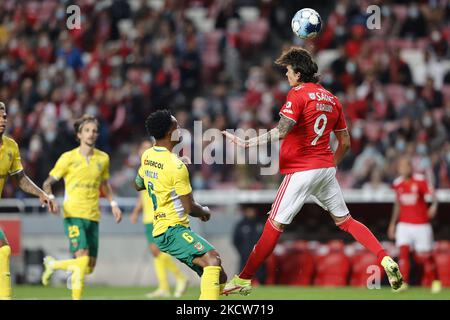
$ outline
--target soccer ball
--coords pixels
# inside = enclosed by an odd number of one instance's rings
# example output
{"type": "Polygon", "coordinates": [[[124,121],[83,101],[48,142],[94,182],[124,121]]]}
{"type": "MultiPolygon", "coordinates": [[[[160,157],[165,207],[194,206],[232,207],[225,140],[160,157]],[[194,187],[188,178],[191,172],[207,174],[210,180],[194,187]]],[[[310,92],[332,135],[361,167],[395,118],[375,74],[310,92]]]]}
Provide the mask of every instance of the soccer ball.
{"type": "Polygon", "coordinates": [[[303,39],[311,39],[315,37],[321,31],[322,21],[320,15],[314,10],[310,8],[305,8],[298,11],[294,16],[291,22],[291,27],[294,33],[299,37],[303,39]]]}

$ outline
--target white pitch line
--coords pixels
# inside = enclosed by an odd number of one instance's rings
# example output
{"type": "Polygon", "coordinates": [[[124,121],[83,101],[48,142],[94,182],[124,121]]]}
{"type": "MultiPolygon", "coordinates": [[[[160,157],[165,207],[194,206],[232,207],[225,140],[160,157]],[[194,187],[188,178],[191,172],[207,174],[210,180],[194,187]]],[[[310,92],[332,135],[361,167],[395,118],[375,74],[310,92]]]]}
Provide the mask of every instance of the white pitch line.
{"type": "MultiPolygon", "coordinates": [[[[146,298],[145,299],[145,295],[134,295],[130,296],[99,296],[89,297],[82,300],[132,300],[137,299],[142,300],[146,300],[150,301],[154,300],[156,301],[161,299],[150,299],[146,298]]],[[[43,298],[33,297],[28,298],[14,299],[15,300],[72,300],[68,297],[65,298],[60,296],[58,297],[47,297],[43,298]]],[[[171,300],[169,299],[162,299],[163,300],[171,300]]],[[[177,299],[172,299],[175,300],[179,300],[177,299]]]]}

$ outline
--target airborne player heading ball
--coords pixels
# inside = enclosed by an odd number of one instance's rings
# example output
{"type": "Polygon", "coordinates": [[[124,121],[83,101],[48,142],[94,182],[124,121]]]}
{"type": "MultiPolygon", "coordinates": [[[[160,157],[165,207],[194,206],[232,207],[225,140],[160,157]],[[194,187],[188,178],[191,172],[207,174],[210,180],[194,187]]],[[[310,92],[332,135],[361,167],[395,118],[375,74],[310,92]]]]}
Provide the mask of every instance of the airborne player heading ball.
{"type": "Polygon", "coordinates": [[[402,277],[397,264],[387,254],[379,242],[367,227],[351,217],[335,175],[337,166],[350,146],[350,139],[342,106],[338,99],[318,83],[318,67],[307,50],[301,48],[293,47],[286,51],[276,60],[277,64],[287,68],[286,76],[291,87],[280,113],[280,120],[278,126],[267,133],[245,141],[226,131],[222,133],[241,147],[249,147],[283,139],[280,152],[280,171],[284,178],[271,209],[263,232],[240,275],[233,278],[225,287],[224,294],[236,293],[247,294],[252,291],[251,280],[262,263],[273,251],[281,234],[301,209],[308,197],[313,196],[315,201],[328,211],[335,223],[340,229],[349,233],[360,243],[377,256],[378,262],[384,267],[391,285],[396,290],[402,285],[402,277]],[[333,153],[330,144],[330,132],[335,132],[338,142],[337,150],[333,153]]]}
{"type": "Polygon", "coordinates": [[[145,190],[149,194],[154,210],[153,230],[152,234],[154,241],[162,252],[168,253],[191,268],[201,277],[200,294],[200,300],[217,300],[228,278],[221,265],[221,258],[215,248],[205,239],[189,228],[189,215],[205,221],[209,221],[211,214],[209,208],[201,206],[194,200],[189,179],[189,173],[184,162],[171,152],[175,145],[179,143],[178,121],[166,110],[160,110],[151,114],[146,121],[146,128],[149,135],[155,139],[155,145],[144,152],[141,158],[141,165],[135,180],[135,186],[138,191],[145,190]]]}

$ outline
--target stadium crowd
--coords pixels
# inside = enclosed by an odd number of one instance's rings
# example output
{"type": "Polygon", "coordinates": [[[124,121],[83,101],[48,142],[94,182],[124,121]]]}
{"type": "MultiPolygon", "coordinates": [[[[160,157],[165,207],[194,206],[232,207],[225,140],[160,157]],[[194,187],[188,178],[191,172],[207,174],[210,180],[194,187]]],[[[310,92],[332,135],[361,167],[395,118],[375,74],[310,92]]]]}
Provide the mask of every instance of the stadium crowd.
{"type": "MultiPolygon", "coordinates": [[[[66,8],[73,2],[62,0],[5,0],[0,2],[0,100],[8,103],[9,133],[20,145],[27,174],[40,185],[61,153],[76,146],[72,130],[73,120],[85,113],[96,115],[102,123],[98,147],[112,155],[112,184],[121,196],[135,195],[130,186],[139,162],[138,145],[146,135],[143,121],[149,113],[159,108],[170,108],[182,127],[193,131],[193,120],[201,120],[203,128],[240,128],[271,129],[275,124],[289,87],[282,70],[275,68],[273,61],[284,48],[300,44],[313,52],[318,61],[322,85],[340,97],[345,109],[352,138],[352,147],[340,168],[339,179],[344,188],[363,188],[368,191],[387,189],[396,175],[395,164],[399,153],[413,156],[415,169],[426,174],[437,188],[450,188],[450,5],[445,1],[423,1],[412,3],[404,1],[341,1],[316,4],[312,1],[302,1],[302,6],[315,8],[322,15],[324,26],[318,39],[304,42],[294,37],[290,28],[290,18],[299,9],[293,0],[232,0],[100,1],[88,0],[72,1],[81,8],[81,29],[68,30],[66,8]],[[368,30],[366,7],[378,2],[381,9],[381,29],[368,30]]],[[[257,165],[194,165],[191,176],[194,189],[226,188],[233,187],[260,189],[276,186],[280,176],[259,176],[257,165]]],[[[22,195],[12,185],[6,185],[4,197],[22,195]]]]}

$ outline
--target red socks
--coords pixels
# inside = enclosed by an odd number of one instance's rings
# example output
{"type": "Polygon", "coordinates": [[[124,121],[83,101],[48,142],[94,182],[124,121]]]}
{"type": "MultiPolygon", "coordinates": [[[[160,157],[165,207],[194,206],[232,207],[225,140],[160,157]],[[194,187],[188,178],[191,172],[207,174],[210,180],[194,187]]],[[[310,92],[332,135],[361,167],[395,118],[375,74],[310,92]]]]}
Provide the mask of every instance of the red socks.
{"type": "Polygon", "coordinates": [[[385,251],[379,242],[375,237],[371,231],[364,225],[356,220],[355,220],[349,215],[348,218],[342,222],[337,226],[342,230],[349,233],[361,244],[366,248],[377,256],[377,260],[380,265],[382,260],[387,255],[385,251]]]}
{"type": "Polygon", "coordinates": [[[261,265],[269,256],[273,251],[277,243],[282,231],[273,225],[272,221],[268,219],[265,225],[264,230],[260,238],[254,248],[248,259],[246,264],[243,270],[239,276],[242,279],[252,279],[258,269],[261,265]]]}
{"type": "Polygon", "coordinates": [[[434,280],[438,280],[439,278],[437,271],[436,265],[432,253],[415,253],[414,257],[417,264],[421,267],[422,271],[422,275],[421,284],[423,285],[427,285],[434,280]]]}
{"type": "MultiPolygon", "coordinates": [[[[282,231],[274,226],[270,219],[267,219],[263,233],[251,253],[243,270],[239,276],[242,279],[251,279],[261,265],[273,251],[277,243],[282,231]]],[[[384,249],[372,233],[366,226],[355,220],[350,216],[346,220],[338,225],[339,228],[351,234],[356,240],[373,253],[377,255],[378,264],[387,255],[384,249]]]]}
{"type": "Polygon", "coordinates": [[[409,283],[410,267],[410,253],[409,246],[405,245],[399,247],[399,265],[400,271],[402,274],[405,283],[409,283]]]}

